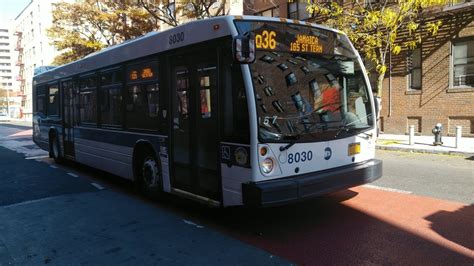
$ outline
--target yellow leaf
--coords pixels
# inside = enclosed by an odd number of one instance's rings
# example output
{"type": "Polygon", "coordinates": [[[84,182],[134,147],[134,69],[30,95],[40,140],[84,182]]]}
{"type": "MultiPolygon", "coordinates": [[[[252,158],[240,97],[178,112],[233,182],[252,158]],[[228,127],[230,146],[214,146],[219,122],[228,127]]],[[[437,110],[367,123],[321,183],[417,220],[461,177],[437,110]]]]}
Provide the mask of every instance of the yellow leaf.
{"type": "Polygon", "coordinates": [[[397,45],[395,45],[392,50],[392,52],[394,55],[398,55],[401,51],[401,46],[397,45]]]}

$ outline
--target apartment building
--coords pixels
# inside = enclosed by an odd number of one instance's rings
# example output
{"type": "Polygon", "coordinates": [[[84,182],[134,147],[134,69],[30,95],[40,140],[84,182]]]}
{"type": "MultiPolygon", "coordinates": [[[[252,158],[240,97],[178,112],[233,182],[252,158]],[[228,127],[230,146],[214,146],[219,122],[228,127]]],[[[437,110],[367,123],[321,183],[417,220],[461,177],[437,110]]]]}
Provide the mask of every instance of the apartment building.
{"type": "Polygon", "coordinates": [[[13,21],[16,38],[15,46],[16,54],[15,62],[17,79],[19,83],[19,88],[23,96],[23,114],[25,119],[31,119],[32,113],[32,80],[35,68],[50,65],[54,58],[58,53],[53,46],[50,45],[50,41],[47,36],[46,31],[52,25],[52,4],[60,0],[32,0],[13,21]]]}
{"type": "Polygon", "coordinates": [[[12,33],[11,25],[9,21],[0,21],[0,113],[7,114],[11,117],[16,118],[20,115],[20,107],[17,101],[19,97],[15,97],[17,94],[17,90],[16,81],[14,73],[14,67],[13,58],[14,60],[13,47],[12,42],[14,42],[14,37],[12,33]]]}
{"type": "Polygon", "coordinates": [[[12,32],[8,24],[3,21],[0,26],[0,89],[4,89],[13,90],[14,82],[13,63],[12,65],[14,55],[13,54],[12,44],[13,38],[12,32]]]}

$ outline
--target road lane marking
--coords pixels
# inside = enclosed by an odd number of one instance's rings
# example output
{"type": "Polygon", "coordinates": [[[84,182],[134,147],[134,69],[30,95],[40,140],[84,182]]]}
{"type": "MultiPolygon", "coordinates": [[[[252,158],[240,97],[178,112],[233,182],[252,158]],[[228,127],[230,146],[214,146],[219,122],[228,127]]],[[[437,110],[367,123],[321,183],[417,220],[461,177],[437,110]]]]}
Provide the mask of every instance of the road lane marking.
{"type": "Polygon", "coordinates": [[[27,160],[31,160],[36,159],[34,160],[39,159],[47,158],[50,156],[46,155],[42,155],[40,156],[36,156],[28,157],[24,158],[27,160]]]}
{"type": "Polygon", "coordinates": [[[202,228],[204,228],[204,226],[200,225],[188,220],[183,220],[183,222],[189,225],[191,225],[201,229],[202,228]]]}
{"type": "Polygon", "coordinates": [[[75,178],[79,177],[79,175],[72,173],[66,173],[69,175],[73,177],[77,177],[75,178]]]}
{"type": "Polygon", "coordinates": [[[92,183],[90,184],[100,190],[104,190],[104,187],[96,183],[92,183]]]}
{"type": "Polygon", "coordinates": [[[363,186],[363,187],[375,189],[380,190],[394,192],[405,194],[413,194],[413,192],[409,191],[402,190],[391,188],[390,188],[379,186],[368,184],[364,185],[363,186]]]}
{"type": "Polygon", "coordinates": [[[52,199],[58,198],[60,196],[54,196],[50,197],[47,197],[39,199],[34,200],[30,200],[21,202],[15,203],[8,205],[0,206],[3,208],[13,207],[17,206],[26,205],[28,204],[40,202],[52,199]]]}
{"type": "Polygon", "coordinates": [[[53,165],[49,165],[51,168],[55,169],[59,168],[57,166],[53,165]]]}

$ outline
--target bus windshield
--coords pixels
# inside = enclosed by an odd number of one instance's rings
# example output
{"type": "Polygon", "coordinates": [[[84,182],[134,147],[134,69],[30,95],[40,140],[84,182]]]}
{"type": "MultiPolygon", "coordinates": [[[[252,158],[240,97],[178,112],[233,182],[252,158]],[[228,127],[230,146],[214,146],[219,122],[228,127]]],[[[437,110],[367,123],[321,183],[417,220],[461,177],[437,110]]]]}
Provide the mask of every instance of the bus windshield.
{"type": "Polygon", "coordinates": [[[374,118],[372,111],[369,91],[361,65],[346,36],[330,31],[308,26],[274,22],[250,21],[238,21],[236,24],[240,34],[251,32],[254,36],[257,49],[255,63],[250,64],[258,119],[260,140],[265,142],[292,141],[298,142],[321,141],[349,136],[374,127],[374,118]]]}

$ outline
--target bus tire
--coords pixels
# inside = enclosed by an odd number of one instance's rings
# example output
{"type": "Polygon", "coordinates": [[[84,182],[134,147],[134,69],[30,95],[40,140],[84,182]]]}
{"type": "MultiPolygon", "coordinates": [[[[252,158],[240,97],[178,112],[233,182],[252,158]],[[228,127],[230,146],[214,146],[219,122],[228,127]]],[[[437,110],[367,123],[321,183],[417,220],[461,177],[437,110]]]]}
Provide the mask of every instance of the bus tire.
{"type": "Polygon", "coordinates": [[[161,167],[160,163],[156,158],[153,152],[148,149],[146,149],[140,158],[139,163],[137,166],[138,180],[138,184],[141,191],[144,195],[154,197],[158,196],[162,189],[162,178],[161,167]]]}
{"type": "Polygon", "coordinates": [[[63,162],[63,159],[60,153],[60,146],[59,141],[55,133],[52,133],[50,136],[49,140],[50,150],[50,158],[51,156],[54,160],[56,164],[57,163],[59,164],[63,162]]]}

